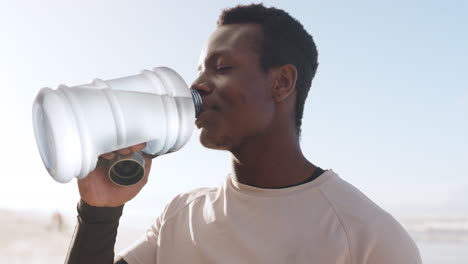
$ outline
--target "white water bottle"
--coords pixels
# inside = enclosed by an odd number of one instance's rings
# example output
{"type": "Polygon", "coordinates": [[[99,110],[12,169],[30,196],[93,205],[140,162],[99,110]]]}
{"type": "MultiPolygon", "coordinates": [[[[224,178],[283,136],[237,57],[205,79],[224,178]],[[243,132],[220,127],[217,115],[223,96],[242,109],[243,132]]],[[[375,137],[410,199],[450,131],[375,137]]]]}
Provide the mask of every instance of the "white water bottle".
{"type": "MultiPolygon", "coordinates": [[[[42,88],[33,102],[33,123],[36,141],[43,162],[50,175],[58,182],[68,182],[74,178],[83,178],[96,168],[98,157],[102,154],[145,142],[147,146],[142,152],[152,155],[161,155],[178,150],[188,142],[193,131],[195,119],[201,108],[201,98],[197,91],[188,88],[183,79],[174,71],[165,67],[158,67],[151,70],[144,70],[140,74],[106,81],[98,79],[89,84],[70,87],[61,84],[57,89],[42,88]]],[[[131,185],[136,183],[144,176],[144,160],[141,153],[135,153],[129,156],[117,156],[109,165],[109,176],[114,183],[121,185],[131,185]]]]}

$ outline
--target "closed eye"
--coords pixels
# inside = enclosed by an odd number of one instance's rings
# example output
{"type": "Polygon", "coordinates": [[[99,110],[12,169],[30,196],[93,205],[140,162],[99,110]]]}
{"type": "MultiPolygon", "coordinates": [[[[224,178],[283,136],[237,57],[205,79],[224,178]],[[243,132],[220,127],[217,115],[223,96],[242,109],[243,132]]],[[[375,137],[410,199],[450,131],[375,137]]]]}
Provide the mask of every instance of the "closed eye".
{"type": "Polygon", "coordinates": [[[216,72],[219,73],[224,73],[232,69],[232,66],[227,65],[223,66],[225,65],[216,67],[216,72]]]}

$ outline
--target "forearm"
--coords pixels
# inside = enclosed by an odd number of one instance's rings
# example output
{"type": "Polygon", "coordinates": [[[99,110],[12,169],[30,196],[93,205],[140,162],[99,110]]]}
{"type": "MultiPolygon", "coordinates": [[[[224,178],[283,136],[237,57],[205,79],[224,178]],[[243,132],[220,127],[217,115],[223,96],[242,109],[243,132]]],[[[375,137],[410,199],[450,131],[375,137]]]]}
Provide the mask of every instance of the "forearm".
{"type": "MultiPolygon", "coordinates": [[[[117,207],[94,207],[87,204],[83,201],[80,201],[77,208],[78,214],[77,224],[75,230],[69,249],[65,263],[68,264],[79,264],[83,263],[90,264],[100,264],[113,263],[114,259],[114,248],[120,216],[122,216],[123,206],[117,207]]],[[[117,263],[127,263],[122,260],[117,263]]]]}

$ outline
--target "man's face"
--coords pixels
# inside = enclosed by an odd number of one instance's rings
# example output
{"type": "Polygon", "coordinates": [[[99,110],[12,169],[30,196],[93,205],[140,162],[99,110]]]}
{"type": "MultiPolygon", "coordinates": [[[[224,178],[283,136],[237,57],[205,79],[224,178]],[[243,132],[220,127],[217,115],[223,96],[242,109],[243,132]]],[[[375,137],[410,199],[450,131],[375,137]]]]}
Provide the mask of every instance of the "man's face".
{"type": "Polygon", "coordinates": [[[272,75],[261,70],[259,50],[262,36],[261,26],[252,24],[235,24],[219,26],[211,36],[201,54],[199,66],[199,78],[192,84],[192,88],[196,89],[201,93],[203,101],[203,111],[197,119],[196,124],[201,130],[200,142],[206,147],[216,149],[233,150],[263,134],[268,128],[273,118],[274,110],[274,102],[271,89],[273,82],[272,75]]]}

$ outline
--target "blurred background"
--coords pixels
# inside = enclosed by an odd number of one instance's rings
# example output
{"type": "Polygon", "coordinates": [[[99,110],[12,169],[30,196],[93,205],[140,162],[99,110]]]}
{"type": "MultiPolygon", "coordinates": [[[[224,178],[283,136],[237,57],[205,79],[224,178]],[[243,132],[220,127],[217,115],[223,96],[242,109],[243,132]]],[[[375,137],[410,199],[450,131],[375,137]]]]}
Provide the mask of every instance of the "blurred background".
{"type": "MultiPolygon", "coordinates": [[[[283,9],[299,20],[314,38],[319,50],[319,67],[306,103],[301,142],[304,153],[313,163],[326,169],[332,169],[401,221],[417,243],[425,263],[468,263],[468,131],[468,16],[467,1],[408,1],[391,1],[262,1],[266,5],[283,9]]],[[[251,1],[165,1],[153,0],[113,1],[107,0],[57,1],[12,1],[0,0],[0,140],[2,165],[0,191],[0,263],[63,263],[76,220],[76,204],[79,199],[76,183],[59,184],[49,176],[42,163],[34,138],[31,115],[33,99],[42,87],[55,88],[58,84],[75,85],[86,83],[97,77],[106,80],[135,74],[157,66],[168,66],[180,73],[189,85],[196,77],[199,54],[207,38],[215,28],[217,18],[222,9],[251,1]]],[[[139,195],[125,206],[116,247],[117,252],[141,236],[175,195],[198,187],[219,185],[231,170],[230,153],[205,149],[201,146],[196,128],[191,140],[181,151],[155,159],[148,184],[139,195]]]]}

